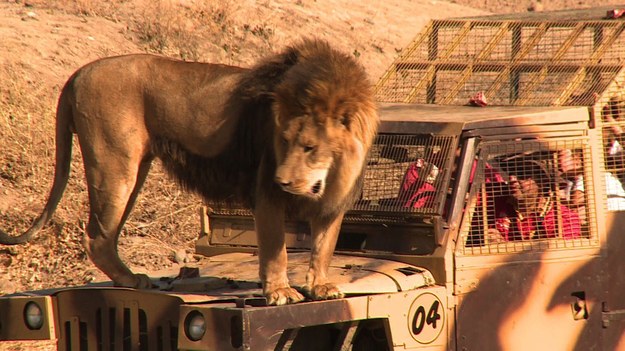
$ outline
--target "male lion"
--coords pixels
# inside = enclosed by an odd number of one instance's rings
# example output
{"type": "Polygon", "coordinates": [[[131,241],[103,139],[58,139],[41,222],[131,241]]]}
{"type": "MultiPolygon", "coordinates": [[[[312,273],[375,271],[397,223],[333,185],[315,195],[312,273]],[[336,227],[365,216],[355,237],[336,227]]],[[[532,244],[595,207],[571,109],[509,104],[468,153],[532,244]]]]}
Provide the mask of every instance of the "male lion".
{"type": "Polygon", "coordinates": [[[238,201],[253,209],[258,236],[260,273],[264,293],[270,305],[300,302],[304,297],[289,285],[286,272],[287,259],[284,232],[285,218],[310,222],[313,241],[311,259],[304,292],[315,300],[337,298],[343,295],[327,278],[327,272],[344,213],[359,194],[360,175],[379,122],[369,81],[363,68],[350,56],[334,50],[323,40],[306,39],[250,69],[214,64],[184,62],[152,55],[130,55],[100,59],[76,71],[63,88],[57,108],[55,177],[47,205],[29,230],[19,236],[10,236],[0,231],[0,243],[13,244],[25,242],[49,220],[62,196],[69,174],[73,133],[77,134],[83,155],[90,203],[90,215],[83,242],[92,261],[118,285],[137,288],[152,287],[148,276],[132,273],[119,258],[116,246],[119,234],[129,214],[154,158],[159,157],[167,169],[184,188],[197,192],[207,200],[238,201]]]}

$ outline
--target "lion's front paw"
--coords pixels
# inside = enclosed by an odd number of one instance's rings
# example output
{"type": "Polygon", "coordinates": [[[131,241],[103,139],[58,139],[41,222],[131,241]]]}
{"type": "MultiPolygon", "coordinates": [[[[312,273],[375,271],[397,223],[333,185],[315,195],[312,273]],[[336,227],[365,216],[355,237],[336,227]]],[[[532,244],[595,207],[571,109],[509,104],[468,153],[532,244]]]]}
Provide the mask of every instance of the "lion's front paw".
{"type": "Polygon", "coordinates": [[[310,297],[311,299],[316,300],[323,300],[336,299],[344,297],[344,294],[332,283],[324,283],[326,284],[321,284],[313,286],[312,289],[308,288],[306,292],[310,297]]]}
{"type": "Polygon", "coordinates": [[[299,302],[304,300],[304,296],[294,289],[290,287],[283,288],[279,288],[275,290],[269,292],[265,292],[266,299],[269,305],[280,305],[291,304],[299,302]]]}

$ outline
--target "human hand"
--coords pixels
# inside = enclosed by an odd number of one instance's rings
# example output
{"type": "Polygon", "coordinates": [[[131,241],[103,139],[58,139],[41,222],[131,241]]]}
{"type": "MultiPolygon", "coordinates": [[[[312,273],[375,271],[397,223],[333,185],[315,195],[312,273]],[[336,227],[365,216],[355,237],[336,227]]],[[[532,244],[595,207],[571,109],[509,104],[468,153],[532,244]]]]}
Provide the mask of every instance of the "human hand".
{"type": "Polygon", "coordinates": [[[505,241],[503,237],[499,231],[495,228],[489,228],[486,234],[486,243],[500,243],[505,241]]]}

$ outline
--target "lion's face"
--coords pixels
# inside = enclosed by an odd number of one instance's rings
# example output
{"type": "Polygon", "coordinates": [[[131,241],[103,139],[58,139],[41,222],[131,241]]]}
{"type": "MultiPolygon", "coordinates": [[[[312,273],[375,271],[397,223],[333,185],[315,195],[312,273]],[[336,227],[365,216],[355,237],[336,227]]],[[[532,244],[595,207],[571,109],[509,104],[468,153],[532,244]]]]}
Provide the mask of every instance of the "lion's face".
{"type": "Polygon", "coordinates": [[[309,115],[303,115],[285,122],[278,126],[279,132],[276,136],[276,147],[277,165],[275,180],[286,192],[314,199],[318,199],[323,195],[326,188],[326,180],[334,161],[334,156],[339,150],[339,145],[334,141],[338,139],[332,136],[340,132],[342,127],[333,120],[320,121],[309,115]]]}
{"type": "Polygon", "coordinates": [[[276,164],[274,179],[286,192],[316,200],[323,198],[324,201],[342,204],[346,197],[353,189],[356,179],[360,175],[366,154],[377,130],[378,120],[372,92],[365,71],[349,56],[336,53],[317,43],[311,46],[326,54],[318,55],[319,51],[304,49],[288,59],[297,61],[284,75],[282,80],[271,93],[272,99],[272,110],[275,122],[274,145],[276,164]]]}

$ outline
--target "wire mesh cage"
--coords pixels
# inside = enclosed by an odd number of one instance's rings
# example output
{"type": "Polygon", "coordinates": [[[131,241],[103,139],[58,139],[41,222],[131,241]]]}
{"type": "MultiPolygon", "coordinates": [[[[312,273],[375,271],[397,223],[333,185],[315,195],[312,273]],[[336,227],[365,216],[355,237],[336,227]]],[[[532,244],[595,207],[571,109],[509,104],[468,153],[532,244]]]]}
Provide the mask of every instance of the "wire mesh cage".
{"type": "Polygon", "coordinates": [[[364,175],[364,182],[361,199],[355,204],[352,212],[383,212],[395,214],[402,213],[441,214],[447,191],[445,183],[449,177],[449,171],[457,141],[455,136],[441,135],[404,135],[396,134],[390,135],[380,134],[370,152],[364,175]]]}
{"type": "MultiPolygon", "coordinates": [[[[360,197],[347,216],[352,221],[367,221],[369,217],[358,216],[364,214],[374,214],[392,216],[411,214],[441,214],[448,188],[447,184],[455,150],[457,146],[457,135],[435,135],[379,134],[376,139],[369,153],[363,176],[363,184],[360,197]]],[[[251,211],[236,203],[212,202],[207,203],[210,214],[232,216],[253,216],[251,211]]]]}
{"type": "MultiPolygon", "coordinates": [[[[471,190],[472,203],[467,206],[468,213],[460,233],[464,244],[463,254],[489,254],[539,250],[549,248],[587,247],[599,243],[595,231],[596,213],[590,209],[595,207],[595,191],[593,179],[593,167],[598,167],[590,158],[590,147],[587,139],[577,139],[550,141],[540,141],[536,140],[511,143],[487,143],[483,146],[480,159],[475,161],[477,167],[471,190]]],[[[603,206],[625,206],[625,197],[618,200],[608,198],[603,206]]]]}
{"type": "Polygon", "coordinates": [[[375,87],[378,101],[390,102],[465,105],[477,93],[482,92],[489,105],[540,106],[562,105],[589,106],[601,101],[604,105],[615,92],[621,89],[613,83],[623,81],[623,61],[625,57],[625,22],[612,20],[566,20],[498,19],[488,19],[433,20],[388,69],[375,87]]]}
{"type": "MultiPolygon", "coordinates": [[[[615,96],[602,108],[601,113],[603,124],[602,133],[603,131],[605,169],[621,180],[625,180],[625,112],[625,102],[621,96],[615,96]]],[[[605,185],[608,188],[606,192],[609,196],[618,196],[618,190],[613,189],[614,186],[609,183],[605,185]]]]}

